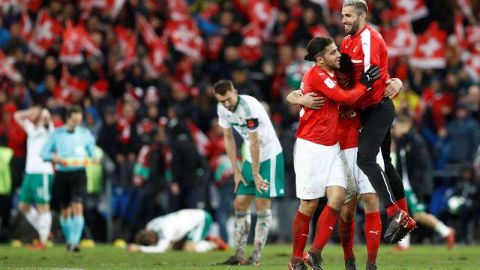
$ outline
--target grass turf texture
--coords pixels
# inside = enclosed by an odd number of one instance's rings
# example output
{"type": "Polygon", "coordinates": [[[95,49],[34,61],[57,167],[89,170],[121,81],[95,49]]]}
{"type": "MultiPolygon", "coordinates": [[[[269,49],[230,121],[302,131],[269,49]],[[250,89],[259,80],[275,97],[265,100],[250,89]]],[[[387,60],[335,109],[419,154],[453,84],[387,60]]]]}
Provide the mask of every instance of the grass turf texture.
{"type": "MultiPolygon", "coordinates": [[[[115,248],[109,245],[100,245],[91,249],[84,248],[80,253],[68,253],[63,245],[57,245],[46,250],[36,251],[29,250],[24,247],[14,248],[7,245],[0,246],[0,269],[49,269],[53,270],[68,269],[162,269],[210,269],[288,269],[288,262],[291,249],[291,245],[267,245],[262,259],[262,263],[260,267],[248,266],[213,266],[212,264],[225,260],[234,251],[222,252],[218,251],[207,253],[168,252],[163,254],[131,254],[122,249],[115,248]]],[[[394,251],[392,246],[384,245],[380,250],[377,264],[380,270],[418,270],[422,269],[431,270],[451,269],[456,270],[480,269],[480,246],[461,246],[449,251],[443,246],[413,246],[407,251],[394,251]]],[[[343,255],[340,245],[328,245],[324,252],[324,265],[326,270],[345,269],[343,265],[343,255]]],[[[365,261],[366,255],[365,246],[356,246],[355,251],[359,269],[365,269],[365,261]]]]}

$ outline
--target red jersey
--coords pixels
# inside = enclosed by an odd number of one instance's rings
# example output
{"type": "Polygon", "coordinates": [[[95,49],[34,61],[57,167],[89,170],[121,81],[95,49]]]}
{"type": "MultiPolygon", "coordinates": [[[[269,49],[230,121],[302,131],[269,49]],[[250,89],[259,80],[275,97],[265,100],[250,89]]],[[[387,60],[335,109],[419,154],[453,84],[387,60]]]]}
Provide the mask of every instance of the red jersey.
{"type": "Polygon", "coordinates": [[[371,65],[375,65],[381,67],[381,75],[379,79],[373,83],[371,92],[370,91],[356,102],[354,106],[356,108],[362,109],[379,102],[383,99],[386,85],[385,82],[389,79],[388,70],[388,60],[387,47],[383,38],[380,33],[367,24],[364,28],[354,35],[346,36],[343,40],[341,45],[340,52],[350,56],[353,66],[353,75],[356,83],[358,83],[363,73],[369,69],[371,65]]]}
{"type": "Polygon", "coordinates": [[[329,73],[315,64],[304,74],[300,88],[301,94],[306,94],[310,92],[315,92],[320,96],[324,96],[325,100],[324,104],[320,109],[316,110],[303,107],[300,112],[300,118],[297,133],[297,137],[303,139],[319,144],[329,146],[337,143],[338,139],[339,103],[352,104],[356,101],[364,94],[366,90],[364,86],[360,84],[356,84],[354,88],[348,91],[340,88],[333,73],[329,73]]]}
{"type": "Polygon", "coordinates": [[[339,142],[341,151],[342,150],[358,147],[359,130],[361,126],[361,123],[359,113],[349,108],[341,107],[340,112],[341,117],[339,119],[338,130],[339,142]]]}

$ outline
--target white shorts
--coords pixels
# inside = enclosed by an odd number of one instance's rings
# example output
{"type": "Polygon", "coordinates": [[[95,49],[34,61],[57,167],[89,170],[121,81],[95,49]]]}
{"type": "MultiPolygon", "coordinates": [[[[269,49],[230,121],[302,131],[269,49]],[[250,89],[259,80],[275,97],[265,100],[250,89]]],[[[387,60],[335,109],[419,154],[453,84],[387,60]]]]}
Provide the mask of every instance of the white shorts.
{"type": "Polygon", "coordinates": [[[342,157],[338,143],[332,146],[326,146],[314,143],[303,139],[297,138],[294,151],[294,166],[296,177],[296,194],[299,199],[308,200],[320,198],[325,196],[326,187],[331,186],[337,186],[346,187],[346,178],[345,161],[342,157]]]}
{"type": "MultiPolygon", "coordinates": [[[[344,153],[347,164],[346,163],[347,171],[347,186],[346,190],[347,196],[346,202],[350,201],[356,194],[376,193],[368,178],[364,173],[358,166],[356,162],[357,158],[358,147],[342,150],[343,154],[344,153]]],[[[377,156],[377,162],[384,171],[384,161],[380,150],[377,156]]]]}

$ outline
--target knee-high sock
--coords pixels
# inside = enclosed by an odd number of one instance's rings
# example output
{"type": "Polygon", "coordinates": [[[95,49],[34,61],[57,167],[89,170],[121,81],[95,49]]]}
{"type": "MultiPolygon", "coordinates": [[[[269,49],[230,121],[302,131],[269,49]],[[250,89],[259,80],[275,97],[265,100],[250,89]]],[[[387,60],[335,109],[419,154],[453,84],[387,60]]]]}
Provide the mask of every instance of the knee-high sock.
{"type": "Polygon", "coordinates": [[[240,211],[236,211],[235,214],[235,242],[236,250],[235,254],[236,256],[241,258],[245,258],[245,251],[247,243],[249,233],[250,229],[251,219],[250,212],[240,211]]]}
{"type": "Polygon", "coordinates": [[[396,201],[396,202],[400,209],[404,211],[408,214],[409,214],[409,211],[406,199],[405,197],[404,197],[400,199],[396,201]]]}
{"type": "Polygon", "coordinates": [[[61,216],[60,219],[60,223],[62,230],[64,234],[65,239],[68,244],[72,244],[73,228],[73,221],[71,216],[64,218],[66,217],[61,216]]]}
{"type": "Polygon", "coordinates": [[[272,220],[272,214],[270,209],[265,210],[257,211],[257,219],[255,228],[254,245],[254,249],[252,255],[253,259],[258,259],[261,257],[261,253],[264,247],[267,240],[268,235],[272,220]]]}
{"type": "Polygon", "coordinates": [[[292,236],[293,242],[293,246],[292,257],[299,259],[303,258],[303,254],[308,238],[311,216],[305,215],[298,211],[293,222],[292,236]]]}
{"type": "Polygon", "coordinates": [[[24,214],[24,215],[27,220],[34,228],[34,229],[38,231],[38,219],[39,213],[35,207],[30,207],[29,211],[25,213],[24,214]]]}
{"type": "Polygon", "coordinates": [[[328,241],[335,226],[338,217],[339,211],[332,208],[328,205],[326,205],[319,218],[318,218],[315,237],[312,246],[312,252],[321,252],[328,241]]]}
{"type": "Polygon", "coordinates": [[[40,241],[40,242],[44,244],[47,242],[48,238],[51,228],[52,220],[52,216],[50,211],[46,212],[42,212],[39,214],[38,221],[38,230],[40,241]]]}
{"type": "Polygon", "coordinates": [[[365,213],[365,233],[367,248],[367,263],[375,263],[376,261],[378,250],[380,245],[382,229],[381,218],[379,212],[365,213]]]}
{"type": "Polygon", "coordinates": [[[338,221],[338,231],[340,239],[344,254],[344,260],[351,259],[355,259],[354,253],[353,250],[354,241],[355,229],[355,224],[354,220],[353,220],[349,222],[344,221],[343,218],[340,217],[338,221]]]}
{"type": "Polygon", "coordinates": [[[73,228],[72,240],[73,244],[79,244],[83,232],[84,224],[84,217],[82,216],[75,216],[77,215],[73,216],[73,228]]]}

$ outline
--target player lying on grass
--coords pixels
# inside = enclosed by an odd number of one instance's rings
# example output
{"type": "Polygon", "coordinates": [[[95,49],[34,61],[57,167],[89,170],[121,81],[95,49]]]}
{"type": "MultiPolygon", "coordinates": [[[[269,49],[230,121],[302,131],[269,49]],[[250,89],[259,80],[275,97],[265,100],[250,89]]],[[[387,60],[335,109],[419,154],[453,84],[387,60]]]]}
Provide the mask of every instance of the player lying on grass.
{"type": "Polygon", "coordinates": [[[205,252],[213,250],[227,250],[228,246],[220,237],[209,237],[208,235],[212,222],[212,216],[207,212],[200,209],[185,209],[158,217],[150,221],[143,230],[139,231],[136,237],[136,244],[131,244],[127,247],[129,252],[160,253],[167,251],[169,249],[178,249],[193,252],[205,252]]]}

